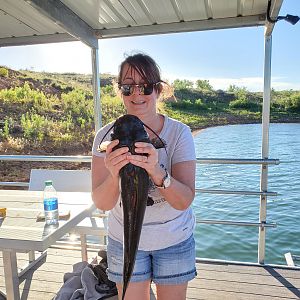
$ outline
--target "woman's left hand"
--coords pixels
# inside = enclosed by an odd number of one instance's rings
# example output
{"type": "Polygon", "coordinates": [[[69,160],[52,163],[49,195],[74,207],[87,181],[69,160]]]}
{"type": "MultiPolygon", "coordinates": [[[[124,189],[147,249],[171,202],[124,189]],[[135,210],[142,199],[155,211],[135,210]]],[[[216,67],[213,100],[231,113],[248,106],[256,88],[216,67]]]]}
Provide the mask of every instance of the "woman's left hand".
{"type": "Polygon", "coordinates": [[[154,176],[157,171],[160,167],[158,163],[158,153],[157,151],[152,144],[143,142],[136,142],[135,145],[135,152],[138,154],[128,154],[127,158],[129,162],[137,166],[144,168],[150,176],[154,176]],[[146,154],[147,155],[142,155],[142,154],[146,154]]]}

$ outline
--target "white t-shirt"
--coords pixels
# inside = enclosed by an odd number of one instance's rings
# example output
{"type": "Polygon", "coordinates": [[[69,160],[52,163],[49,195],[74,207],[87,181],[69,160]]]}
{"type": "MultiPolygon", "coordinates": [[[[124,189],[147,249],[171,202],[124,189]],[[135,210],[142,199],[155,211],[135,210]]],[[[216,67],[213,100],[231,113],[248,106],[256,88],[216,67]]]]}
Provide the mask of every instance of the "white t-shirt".
{"type": "MultiPolygon", "coordinates": [[[[142,230],[139,245],[139,250],[149,251],[166,248],[186,240],[193,232],[195,224],[195,218],[191,206],[185,210],[177,210],[170,205],[161,195],[158,189],[151,183],[149,189],[149,196],[144,218],[142,230]]],[[[167,154],[164,148],[158,150],[158,155],[159,163],[164,165],[171,175],[171,166],[177,163],[185,161],[192,161],[196,160],[194,142],[190,128],[186,125],[174,119],[164,116],[164,124],[159,136],[166,144],[167,154]]],[[[123,211],[120,204],[121,196],[120,196],[116,205],[110,212],[108,219],[108,233],[111,238],[122,243],[123,239],[123,211]]],[[[100,157],[104,157],[106,153],[100,153],[96,151],[103,137],[114,123],[112,122],[99,130],[95,137],[93,147],[93,155],[100,157]]],[[[109,132],[103,141],[110,140],[110,134],[109,132]]]]}

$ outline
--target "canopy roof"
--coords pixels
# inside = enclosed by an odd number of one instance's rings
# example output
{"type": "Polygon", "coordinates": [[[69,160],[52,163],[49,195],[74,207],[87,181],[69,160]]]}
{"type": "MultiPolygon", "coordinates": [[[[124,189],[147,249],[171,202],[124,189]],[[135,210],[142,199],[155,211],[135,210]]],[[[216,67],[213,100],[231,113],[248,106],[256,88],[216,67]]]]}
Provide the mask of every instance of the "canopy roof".
{"type": "MultiPolygon", "coordinates": [[[[266,34],[270,35],[274,25],[266,21],[266,16],[268,4],[268,0],[59,0],[0,0],[0,47],[9,46],[79,40],[94,48],[98,47],[97,39],[152,34],[194,31],[266,25],[266,34]]],[[[272,0],[270,15],[273,20],[277,17],[283,0],[272,0]]]]}

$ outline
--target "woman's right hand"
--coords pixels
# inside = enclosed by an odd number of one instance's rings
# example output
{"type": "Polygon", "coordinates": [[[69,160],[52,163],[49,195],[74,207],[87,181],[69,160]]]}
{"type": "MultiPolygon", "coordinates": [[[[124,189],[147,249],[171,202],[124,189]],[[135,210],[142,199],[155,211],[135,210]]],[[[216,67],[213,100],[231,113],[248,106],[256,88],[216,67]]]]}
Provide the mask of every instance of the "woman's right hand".
{"type": "Polygon", "coordinates": [[[105,167],[107,168],[111,175],[114,179],[118,178],[120,169],[124,166],[129,162],[127,158],[128,153],[129,149],[128,147],[122,147],[117,149],[113,151],[113,149],[119,142],[119,140],[112,140],[107,146],[106,151],[106,155],[104,159],[105,167]]]}

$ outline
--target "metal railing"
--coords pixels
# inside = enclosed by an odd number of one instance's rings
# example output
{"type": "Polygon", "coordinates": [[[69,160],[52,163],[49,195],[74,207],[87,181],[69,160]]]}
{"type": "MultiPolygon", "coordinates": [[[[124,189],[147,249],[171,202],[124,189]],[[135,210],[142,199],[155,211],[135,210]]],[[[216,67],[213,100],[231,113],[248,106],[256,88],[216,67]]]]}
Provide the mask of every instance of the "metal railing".
{"type": "MultiPolygon", "coordinates": [[[[43,162],[65,162],[90,163],[92,158],[91,156],[50,156],[28,155],[0,155],[0,161],[20,161],[43,162]]],[[[277,159],[239,159],[227,158],[229,159],[221,158],[197,158],[197,164],[240,164],[247,165],[252,164],[264,166],[273,165],[277,165],[281,162],[277,159]]],[[[240,221],[209,219],[197,219],[196,224],[217,224],[239,226],[251,226],[258,227],[260,231],[264,231],[265,228],[269,227],[273,228],[277,226],[276,223],[267,223],[266,221],[256,222],[240,221]]],[[[246,195],[255,195],[265,198],[271,196],[277,196],[277,192],[265,191],[256,191],[234,190],[201,189],[196,188],[196,192],[200,193],[219,194],[246,195]]],[[[26,182],[0,182],[0,186],[28,187],[30,183],[26,182]]],[[[258,239],[258,249],[262,249],[264,254],[264,250],[265,244],[261,245],[261,239],[258,239]]],[[[260,215],[262,209],[260,205],[260,215]]]]}
{"type": "Polygon", "coordinates": [[[290,252],[288,252],[284,254],[288,267],[289,266],[293,267],[300,266],[300,256],[298,255],[294,255],[290,252]]]}

